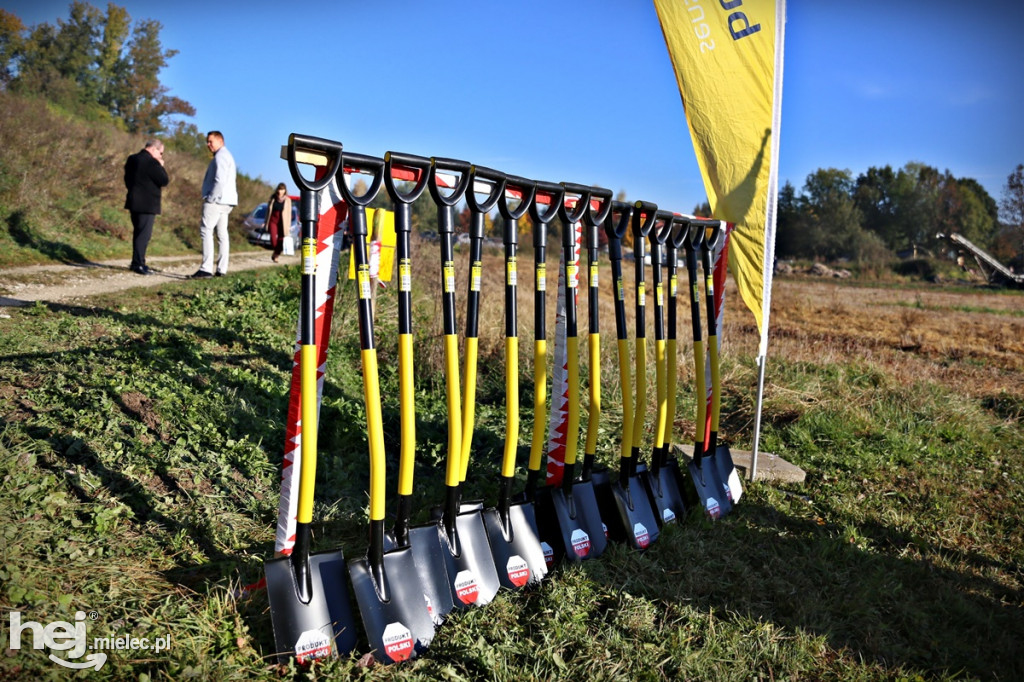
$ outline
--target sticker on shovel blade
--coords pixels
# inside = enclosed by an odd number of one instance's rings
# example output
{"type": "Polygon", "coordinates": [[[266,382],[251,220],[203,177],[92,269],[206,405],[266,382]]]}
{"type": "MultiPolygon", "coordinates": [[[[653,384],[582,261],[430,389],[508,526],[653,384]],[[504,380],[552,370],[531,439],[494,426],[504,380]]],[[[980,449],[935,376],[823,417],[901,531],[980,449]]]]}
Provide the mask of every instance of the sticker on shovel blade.
{"type": "Polygon", "coordinates": [[[521,587],[527,583],[530,577],[530,573],[528,564],[520,555],[514,555],[509,558],[506,568],[509,581],[517,587],[521,587]]]}
{"type": "Polygon", "coordinates": [[[572,547],[577,556],[584,558],[588,556],[591,548],[589,535],[581,529],[578,528],[573,530],[570,539],[572,547]]]}
{"type": "Polygon", "coordinates": [[[296,661],[301,664],[316,659],[332,655],[331,638],[319,630],[307,630],[301,634],[295,644],[294,648],[296,661]]]}
{"type": "Polygon", "coordinates": [[[541,546],[543,553],[546,565],[549,569],[551,568],[554,560],[554,555],[553,548],[549,544],[545,542],[541,542],[541,546]]]}
{"type": "Polygon", "coordinates": [[[645,526],[642,523],[638,522],[633,525],[633,536],[638,547],[642,549],[647,547],[650,543],[649,533],[645,526]]]}
{"type": "Polygon", "coordinates": [[[478,597],[479,593],[477,582],[473,573],[468,570],[463,570],[457,574],[453,583],[457,598],[464,604],[470,604],[475,603],[478,597]]]}
{"type": "Polygon", "coordinates": [[[400,622],[392,622],[386,626],[382,634],[382,640],[384,651],[393,661],[398,662],[408,660],[411,656],[413,652],[413,639],[411,631],[400,622]]]}
{"type": "Polygon", "coordinates": [[[429,596],[425,592],[424,595],[428,616],[435,625],[440,625],[443,621],[439,613],[435,610],[432,602],[429,596]]]}
{"type": "Polygon", "coordinates": [[[602,521],[602,527],[605,539],[608,540],[609,538],[609,534],[607,525],[602,521]]]}
{"type": "Polygon", "coordinates": [[[706,513],[713,519],[718,519],[720,516],[720,506],[716,499],[712,497],[708,497],[705,506],[706,513]]]}
{"type": "Polygon", "coordinates": [[[676,518],[676,514],[674,512],[671,508],[665,508],[662,514],[664,523],[669,523],[674,522],[676,518]]]}

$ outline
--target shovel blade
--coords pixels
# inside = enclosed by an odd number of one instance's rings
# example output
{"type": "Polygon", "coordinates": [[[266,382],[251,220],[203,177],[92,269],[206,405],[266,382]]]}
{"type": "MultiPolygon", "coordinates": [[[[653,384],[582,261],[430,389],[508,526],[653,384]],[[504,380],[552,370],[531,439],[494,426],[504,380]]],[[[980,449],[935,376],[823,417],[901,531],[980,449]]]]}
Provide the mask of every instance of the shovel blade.
{"type": "Polygon", "coordinates": [[[381,599],[367,560],[363,559],[350,563],[349,570],[354,592],[369,644],[376,660],[382,663],[396,663],[413,658],[420,654],[432,641],[435,629],[417,572],[411,547],[383,553],[383,567],[389,588],[388,602],[381,599]]]}
{"type": "Polygon", "coordinates": [[[638,475],[646,492],[658,523],[659,527],[676,522],[686,509],[683,494],[672,472],[666,467],[660,467],[657,472],[646,470],[638,475]]]}
{"type": "Polygon", "coordinates": [[[654,511],[642,483],[634,476],[630,476],[627,489],[623,487],[619,481],[610,482],[601,495],[602,509],[610,521],[609,526],[612,531],[612,537],[618,541],[628,543],[632,549],[643,550],[659,537],[659,528],[654,511]]]}
{"type": "Polygon", "coordinates": [[[588,481],[573,483],[571,501],[563,487],[547,487],[537,492],[538,524],[542,539],[554,548],[555,559],[564,557],[571,561],[578,562],[600,556],[607,546],[608,530],[602,519],[592,483],[588,481]]]}
{"type": "Polygon", "coordinates": [[[718,445],[714,457],[718,470],[719,477],[725,486],[729,501],[733,505],[739,501],[743,493],[743,488],[740,477],[732,459],[728,445],[718,445]]]}
{"type": "Polygon", "coordinates": [[[698,466],[694,461],[689,462],[687,466],[692,490],[696,493],[696,502],[708,517],[717,519],[725,515],[730,508],[726,499],[724,488],[718,479],[717,468],[711,458],[704,458],[702,466],[698,466]]]}
{"type": "Polygon", "coordinates": [[[547,574],[548,568],[537,528],[533,503],[524,503],[512,504],[509,508],[508,529],[504,527],[498,509],[485,510],[483,516],[494,563],[502,588],[519,589],[540,583],[547,574]]]}
{"type": "Polygon", "coordinates": [[[441,541],[449,582],[451,600],[455,608],[461,609],[485,605],[491,602],[499,589],[500,583],[488,539],[481,511],[475,511],[457,515],[455,527],[457,554],[453,551],[442,530],[441,541]]]}
{"type": "Polygon", "coordinates": [[[312,553],[309,557],[312,598],[305,604],[300,597],[291,557],[281,557],[265,562],[265,574],[277,655],[283,663],[293,657],[301,664],[322,657],[333,657],[351,652],[356,646],[355,623],[347,592],[345,560],[341,551],[312,553]]]}
{"type": "Polygon", "coordinates": [[[409,539],[416,573],[423,591],[423,597],[435,625],[440,625],[454,607],[450,588],[450,584],[445,557],[447,550],[443,543],[438,522],[411,528],[409,532],[409,539]]]}

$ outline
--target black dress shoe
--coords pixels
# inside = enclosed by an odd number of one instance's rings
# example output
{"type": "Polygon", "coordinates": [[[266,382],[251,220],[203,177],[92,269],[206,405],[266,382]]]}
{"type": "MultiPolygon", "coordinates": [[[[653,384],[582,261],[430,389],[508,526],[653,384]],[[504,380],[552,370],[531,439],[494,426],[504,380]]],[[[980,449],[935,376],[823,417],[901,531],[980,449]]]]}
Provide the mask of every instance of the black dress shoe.
{"type": "Polygon", "coordinates": [[[191,279],[197,279],[210,278],[214,275],[206,271],[203,270],[199,270],[190,276],[191,279]]]}
{"type": "Polygon", "coordinates": [[[214,276],[217,277],[221,277],[225,275],[225,273],[218,271],[217,271],[214,276]]]}
{"type": "Polygon", "coordinates": [[[151,270],[146,266],[134,266],[130,269],[135,273],[141,275],[148,275],[152,274],[151,270]]]}

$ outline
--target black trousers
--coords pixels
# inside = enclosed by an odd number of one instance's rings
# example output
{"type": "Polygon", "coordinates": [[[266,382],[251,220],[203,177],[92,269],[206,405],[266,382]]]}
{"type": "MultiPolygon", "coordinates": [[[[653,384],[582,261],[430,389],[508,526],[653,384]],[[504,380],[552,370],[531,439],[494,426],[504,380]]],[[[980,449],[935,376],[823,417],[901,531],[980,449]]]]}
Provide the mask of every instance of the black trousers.
{"type": "Polygon", "coordinates": [[[132,268],[146,266],[146,251],[152,235],[156,214],[130,212],[133,229],[133,249],[131,265],[132,268]]]}

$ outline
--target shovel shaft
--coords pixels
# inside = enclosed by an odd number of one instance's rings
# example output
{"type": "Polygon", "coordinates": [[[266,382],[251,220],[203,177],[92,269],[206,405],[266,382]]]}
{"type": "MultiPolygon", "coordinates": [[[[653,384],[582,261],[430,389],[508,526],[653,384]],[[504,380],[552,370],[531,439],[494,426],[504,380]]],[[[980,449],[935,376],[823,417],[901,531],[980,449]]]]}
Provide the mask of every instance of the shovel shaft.
{"type": "Polygon", "coordinates": [[[506,429],[502,467],[502,476],[510,478],[514,475],[515,471],[519,429],[519,413],[518,408],[519,402],[518,379],[518,337],[506,337],[505,344],[506,384],[505,388],[506,408],[506,429]]]}
{"type": "Polygon", "coordinates": [[[300,390],[302,427],[301,440],[301,458],[299,495],[297,515],[297,522],[307,524],[311,522],[312,516],[317,457],[317,403],[316,399],[317,367],[317,346],[313,344],[301,344],[300,349],[300,390]]]}

